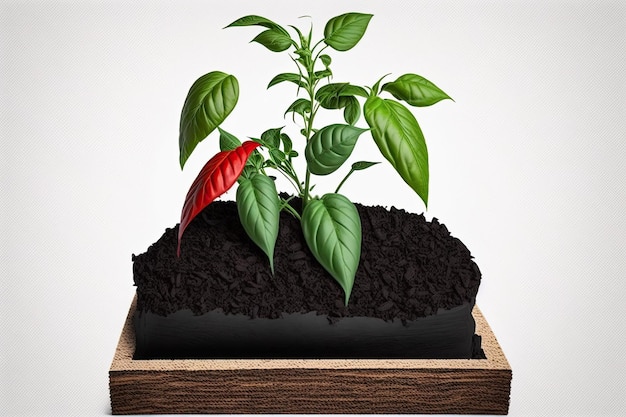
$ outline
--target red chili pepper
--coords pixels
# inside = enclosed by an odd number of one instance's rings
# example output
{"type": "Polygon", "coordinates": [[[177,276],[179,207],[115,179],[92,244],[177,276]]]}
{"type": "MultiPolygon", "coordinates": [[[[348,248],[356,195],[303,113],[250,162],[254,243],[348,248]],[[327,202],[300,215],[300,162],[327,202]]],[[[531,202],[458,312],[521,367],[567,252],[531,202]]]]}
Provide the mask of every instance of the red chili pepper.
{"type": "Polygon", "coordinates": [[[240,146],[232,150],[220,152],[208,161],[192,184],[187,194],[181,216],[179,228],[178,239],[177,255],[180,256],[180,248],[182,235],[189,224],[202,210],[218,197],[227,191],[234,185],[242,171],[248,158],[254,149],[261,145],[253,141],[246,141],[240,146]]]}

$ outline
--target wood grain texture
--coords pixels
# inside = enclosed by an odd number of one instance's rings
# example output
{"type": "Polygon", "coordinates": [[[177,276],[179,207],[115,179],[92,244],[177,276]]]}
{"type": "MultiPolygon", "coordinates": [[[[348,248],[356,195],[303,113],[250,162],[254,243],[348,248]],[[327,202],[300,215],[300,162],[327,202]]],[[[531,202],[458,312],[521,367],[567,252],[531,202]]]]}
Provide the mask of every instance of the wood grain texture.
{"type": "Polygon", "coordinates": [[[131,318],[136,305],[134,300],[109,372],[112,414],[238,413],[363,413],[422,414],[439,413],[462,414],[508,414],[512,371],[494,336],[478,308],[473,311],[487,359],[477,360],[287,360],[133,360],[134,338],[131,318]]]}

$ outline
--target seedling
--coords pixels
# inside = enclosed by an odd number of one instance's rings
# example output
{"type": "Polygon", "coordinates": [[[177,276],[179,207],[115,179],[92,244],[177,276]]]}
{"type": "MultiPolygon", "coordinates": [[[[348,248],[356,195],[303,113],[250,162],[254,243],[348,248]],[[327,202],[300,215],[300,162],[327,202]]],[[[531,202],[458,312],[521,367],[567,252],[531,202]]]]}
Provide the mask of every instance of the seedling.
{"type": "Polygon", "coordinates": [[[430,81],[416,74],[406,74],[381,86],[382,77],[370,87],[354,85],[347,82],[333,82],[332,57],[324,52],[329,49],[341,52],[352,49],[364,34],[373,15],[358,13],[347,13],[330,19],[325,25],[323,38],[314,43],[312,26],[306,36],[299,28],[290,25],[291,32],[264,17],[249,15],[236,20],[226,27],[259,26],[264,30],[252,40],[275,52],[286,52],[297,69],[293,72],[281,73],[272,78],[267,88],[287,81],[295,85],[296,98],[284,112],[302,120],[301,136],[294,141],[280,128],[267,129],[257,138],[244,141],[219,127],[233,110],[238,100],[239,84],[233,75],[215,71],[200,77],[191,87],[182,110],[179,141],[181,170],[197,145],[216,129],[219,133],[220,152],[208,161],[193,183],[186,197],[179,227],[177,252],[180,257],[181,241],[186,227],[204,208],[238,182],[236,202],[241,224],[252,241],[267,255],[272,274],[274,270],[274,248],[278,233],[280,210],[286,210],[300,221],[307,245],[317,260],[342,287],[348,304],[360,258],[361,248],[361,223],[356,207],[348,198],[338,192],[351,174],[371,167],[378,162],[360,161],[353,163],[349,173],[339,182],[335,190],[320,197],[312,195],[312,176],[331,175],[346,163],[361,136],[366,133],[371,136],[384,157],[427,206],[429,174],[427,148],[420,126],[412,113],[401,101],[415,107],[428,106],[450,97],[430,81]],[[281,174],[293,185],[296,195],[302,198],[302,213],[295,210],[288,200],[277,194],[273,172],[281,174]],[[344,123],[318,127],[313,124],[320,109],[343,111],[344,123]],[[293,160],[303,153],[306,160],[306,171],[300,176],[294,168],[293,160]],[[357,126],[363,114],[367,127],[357,126]],[[379,96],[388,92],[394,99],[379,96]],[[298,152],[293,145],[300,145],[298,152]]]}

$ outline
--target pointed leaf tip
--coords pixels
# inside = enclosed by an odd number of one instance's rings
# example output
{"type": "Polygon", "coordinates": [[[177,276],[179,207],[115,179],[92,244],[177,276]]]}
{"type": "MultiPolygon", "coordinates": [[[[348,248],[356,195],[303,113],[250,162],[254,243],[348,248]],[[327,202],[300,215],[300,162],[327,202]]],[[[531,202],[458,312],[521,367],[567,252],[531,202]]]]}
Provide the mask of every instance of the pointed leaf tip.
{"type": "Polygon", "coordinates": [[[236,200],[238,212],[241,224],[250,238],[268,257],[272,274],[274,274],[274,249],[278,234],[279,226],[279,219],[281,207],[274,181],[265,175],[261,174],[257,174],[249,178],[242,181],[237,190],[236,200]]]}
{"type": "Polygon", "coordinates": [[[239,92],[238,80],[233,76],[219,71],[215,71],[206,74],[194,82],[189,91],[182,109],[179,134],[179,162],[182,169],[191,154],[199,142],[203,140],[224,121],[234,108],[238,100],[239,92]]]}
{"type": "Polygon", "coordinates": [[[409,109],[398,102],[378,97],[369,97],[364,106],[364,114],[375,142],[381,152],[403,179],[418,195],[426,206],[428,201],[429,179],[429,171],[427,147],[423,134],[417,121],[409,109]]]}
{"type": "Polygon", "coordinates": [[[324,195],[321,199],[311,200],[304,208],[302,216],[302,228],[308,247],[318,261],[342,287],[345,295],[345,305],[349,301],[360,259],[361,251],[361,221],[356,207],[344,195],[332,193],[324,195]]]}
{"type": "Polygon", "coordinates": [[[326,175],[332,173],[342,166],[344,162],[348,159],[352,152],[360,135],[368,130],[349,125],[338,124],[334,124],[322,128],[312,136],[305,148],[305,156],[307,161],[307,165],[311,173],[317,175],[326,175]]]}
{"type": "Polygon", "coordinates": [[[332,48],[338,51],[346,51],[354,47],[360,40],[364,34],[373,15],[360,13],[347,13],[335,17],[329,20],[326,25],[324,31],[324,42],[332,48]]]}
{"type": "Polygon", "coordinates": [[[413,106],[420,107],[430,106],[442,100],[447,99],[453,100],[442,90],[433,83],[423,77],[416,74],[404,74],[394,81],[383,85],[382,90],[391,93],[397,99],[402,100],[413,106]]]}

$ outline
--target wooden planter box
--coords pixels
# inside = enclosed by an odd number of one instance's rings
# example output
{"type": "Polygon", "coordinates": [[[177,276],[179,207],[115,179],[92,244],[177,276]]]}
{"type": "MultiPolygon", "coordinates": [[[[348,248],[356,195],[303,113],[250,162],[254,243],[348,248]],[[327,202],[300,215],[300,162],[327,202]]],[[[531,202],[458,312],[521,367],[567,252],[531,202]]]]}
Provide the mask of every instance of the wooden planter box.
{"type": "Polygon", "coordinates": [[[508,414],[512,370],[493,333],[477,306],[472,310],[476,323],[476,333],[482,337],[482,346],[487,359],[430,360],[418,359],[316,360],[312,359],[290,360],[132,360],[135,340],[132,321],[137,302],[133,300],[109,373],[112,414],[176,414],[199,413],[205,414],[284,413],[300,414],[327,413],[370,414],[374,413],[397,414],[508,414]]]}

